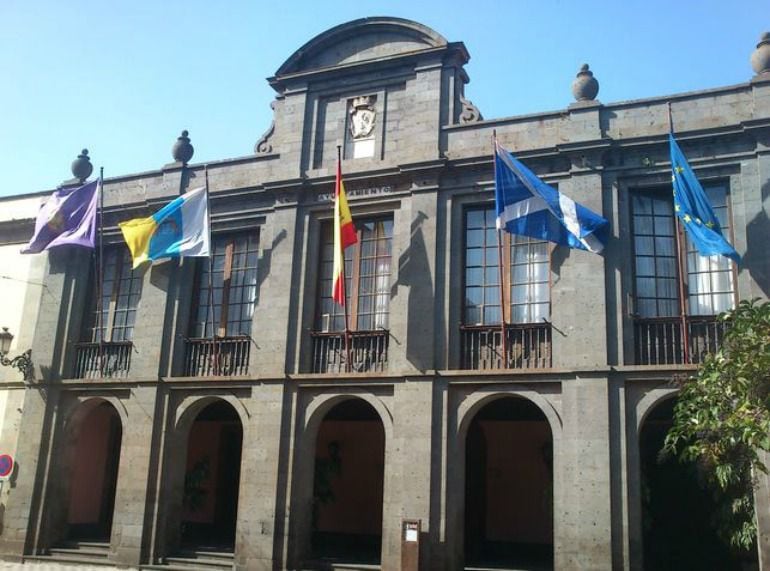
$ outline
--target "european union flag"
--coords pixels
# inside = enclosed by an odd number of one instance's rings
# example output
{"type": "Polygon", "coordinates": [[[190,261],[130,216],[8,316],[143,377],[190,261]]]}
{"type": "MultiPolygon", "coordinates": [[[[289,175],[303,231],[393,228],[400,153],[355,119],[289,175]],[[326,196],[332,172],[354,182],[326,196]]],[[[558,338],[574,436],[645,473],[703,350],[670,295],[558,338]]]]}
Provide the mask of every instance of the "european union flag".
{"type": "Polygon", "coordinates": [[[513,234],[523,235],[597,253],[604,249],[609,221],[546,184],[507,151],[496,143],[495,166],[495,183],[497,222],[498,229],[503,229],[513,234]]]}
{"type": "Polygon", "coordinates": [[[674,138],[670,132],[670,148],[675,212],[686,229],[690,239],[701,256],[709,256],[718,254],[723,255],[739,263],[740,257],[735,250],[727,241],[723,235],[718,221],[703,189],[674,138]]]}

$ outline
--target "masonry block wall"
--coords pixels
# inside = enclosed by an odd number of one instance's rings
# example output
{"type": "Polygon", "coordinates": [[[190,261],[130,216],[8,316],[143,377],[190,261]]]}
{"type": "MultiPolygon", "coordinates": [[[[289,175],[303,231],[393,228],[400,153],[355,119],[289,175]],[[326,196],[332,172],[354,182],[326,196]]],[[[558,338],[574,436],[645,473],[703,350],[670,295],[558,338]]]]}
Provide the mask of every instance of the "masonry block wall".
{"type": "MultiPolygon", "coordinates": [[[[465,462],[467,427],[484,405],[507,395],[533,402],[549,425],[553,447],[553,559],[556,570],[642,569],[639,451],[639,431],[646,414],[671,394],[671,377],[693,371],[693,365],[643,366],[634,361],[631,192],[669,182],[667,103],[683,147],[700,177],[729,183],[733,242],[746,261],[736,275],[737,298],[767,297],[770,290],[770,220],[770,78],[762,76],[742,85],[616,104],[577,103],[559,112],[486,120],[465,97],[467,50],[418,23],[373,17],[326,31],[292,55],[269,81],[276,90],[275,121],[253,155],[205,165],[168,165],[159,171],[113,178],[105,182],[106,243],[119,244],[116,222],[147,213],[208,178],[214,236],[246,230],[259,232],[258,273],[247,374],[186,377],[184,360],[199,262],[170,260],[146,269],[136,319],[130,370],[125,378],[73,379],[73,358],[88,303],[90,256],[82,251],[62,249],[47,254],[44,294],[29,312],[36,324],[32,345],[37,374],[26,395],[19,431],[18,472],[3,515],[0,555],[13,559],[43,556],[62,538],[62,502],[68,486],[57,471],[64,464],[64,436],[78,407],[94,399],[108,402],[119,412],[123,433],[108,560],[121,565],[162,564],[179,546],[185,446],[189,425],[206,404],[222,399],[234,408],[244,429],[233,565],[238,569],[299,569],[310,562],[315,438],[325,414],[345,399],[361,399],[375,411],[386,432],[381,567],[392,571],[400,567],[401,520],[412,517],[422,521],[421,568],[460,570],[464,567],[465,462]],[[462,369],[465,213],[470,206],[493,205],[492,133],[549,184],[609,219],[611,237],[603,256],[562,248],[550,249],[551,364],[537,369],[462,369]],[[350,135],[350,100],[373,95],[375,154],[361,159],[344,158],[342,166],[354,220],[382,214],[394,222],[388,288],[387,368],[377,372],[313,372],[311,355],[318,316],[321,226],[330,220],[337,149],[350,135]]],[[[760,543],[767,554],[768,530],[762,528],[760,543]]],[[[757,499],[767,509],[767,493],[757,499]]]]}

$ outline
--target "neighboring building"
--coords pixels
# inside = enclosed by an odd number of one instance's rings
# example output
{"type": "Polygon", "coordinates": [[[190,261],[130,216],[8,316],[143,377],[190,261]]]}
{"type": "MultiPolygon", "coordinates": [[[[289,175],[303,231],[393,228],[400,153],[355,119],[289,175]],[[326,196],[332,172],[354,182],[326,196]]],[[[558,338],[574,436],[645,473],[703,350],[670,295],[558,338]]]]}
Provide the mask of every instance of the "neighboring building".
{"type": "MultiPolygon", "coordinates": [[[[104,286],[98,312],[91,251],[64,247],[39,256],[45,293],[28,320],[36,376],[26,393],[19,431],[18,469],[5,510],[0,546],[3,557],[108,562],[118,565],[242,569],[401,568],[403,519],[421,519],[420,558],[423,569],[503,568],[634,569],[654,568],[656,553],[673,561],[704,556],[725,570],[719,545],[697,527],[706,523],[698,497],[660,518],[661,497],[676,489],[659,482],[683,482],[674,468],[662,475],[652,460],[670,415],[673,377],[690,373],[723,332],[714,315],[742,300],[770,293],[770,55],[770,38],[759,44],[753,62],[757,76],[741,85],[605,105],[596,100],[596,85],[586,67],[573,84],[577,102],[554,112],[486,120],[465,96],[467,50],[419,23],[389,18],[370,18],[343,24],[316,37],[293,54],[269,81],[276,91],[274,122],[249,156],[208,164],[214,248],[212,263],[188,258],[132,271],[116,222],[147,214],[183,191],[204,184],[204,165],[187,165],[193,151],[184,135],[174,148],[176,162],[154,171],[105,181],[104,286]],[[610,220],[611,238],[602,256],[506,235],[503,246],[505,307],[501,308],[493,202],[492,134],[547,182],[610,220]],[[683,242],[687,298],[682,320],[667,141],[669,102],[680,144],[713,200],[729,237],[745,261],[739,270],[720,259],[700,258],[683,242]],[[338,144],[343,148],[342,168],[360,242],[347,250],[352,363],[347,372],[343,312],[331,302],[331,203],[338,144]],[[676,552],[682,517],[695,525],[701,546],[676,552]],[[507,325],[501,342],[501,309],[507,325]]],[[[768,495],[766,486],[758,496],[764,565],[770,564],[768,495]]],[[[662,503],[674,505],[687,494],[677,492],[662,503]]]]}
{"type": "MultiPolygon", "coordinates": [[[[21,255],[20,250],[28,241],[34,226],[34,219],[42,199],[47,193],[39,193],[20,197],[0,197],[0,298],[2,305],[0,312],[0,330],[6,330],[14,336],[6,359],[11,360],[32,346],[36,317],[44,290],[43,279],[46,264],[44,258],[21,255]]],[[[15,457],[21,417],[24,405],[25,387],[23,374],[19,369],[6,366],[0,369],[0,453],[15,457]]],[[[7,478],[0,478],[0,506],[4,506],[11,488],[7,478]]]]}

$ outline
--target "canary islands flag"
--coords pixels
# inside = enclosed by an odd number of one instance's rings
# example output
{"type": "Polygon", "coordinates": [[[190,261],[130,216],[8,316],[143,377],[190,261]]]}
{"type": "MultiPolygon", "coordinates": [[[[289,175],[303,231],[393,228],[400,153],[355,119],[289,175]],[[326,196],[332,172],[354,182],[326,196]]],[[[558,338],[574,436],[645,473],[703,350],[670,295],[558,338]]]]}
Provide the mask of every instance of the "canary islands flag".
{"type": "Polygon", "coordinates": [[[200,187],[177,198],[149,217],[130,220],[119,224],[133,259],[133,269],[145,262],[163,258],[173,258],[189,256],[208,256],[210,251],[210,235],[208,217],[208,197],[205,187],[200,187]]]}
{"type": "Polygon", "coordinates": [[[609,225],[607,220],[546,184],[505,149],[496,143],[495,166],[495,186],[497,221],[497,228],[511,233],[549,241],[570,247],[600,253],[606,243],[609,225]]]}
{"type": "Polygon", "coordinates": [[[722,234],[718,220],[712,208],[704,191],[672,134],[670,132],[670,151],[672,167],[672,175],[675,212],[681,221],[688,234],[690,240],[701,256],[723,255],[739,263],[740,257],[734,248],[730,245],[722,234]]]}

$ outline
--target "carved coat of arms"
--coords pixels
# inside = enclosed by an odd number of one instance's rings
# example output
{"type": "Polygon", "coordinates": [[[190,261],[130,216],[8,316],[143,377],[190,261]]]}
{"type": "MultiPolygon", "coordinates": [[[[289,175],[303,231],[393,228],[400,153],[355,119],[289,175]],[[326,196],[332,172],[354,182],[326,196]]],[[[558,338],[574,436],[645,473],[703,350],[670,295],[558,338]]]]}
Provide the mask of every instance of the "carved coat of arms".
{"type": "Polygon", "coordinates": [[[361,96],[353,99],[349,111],[350,117],[349,126],[351,134],[354,139],[361,139],[370,137],[374,129],[376,117],[376,111],[374,107],[374,97],[370,96],[361,96]]]}

